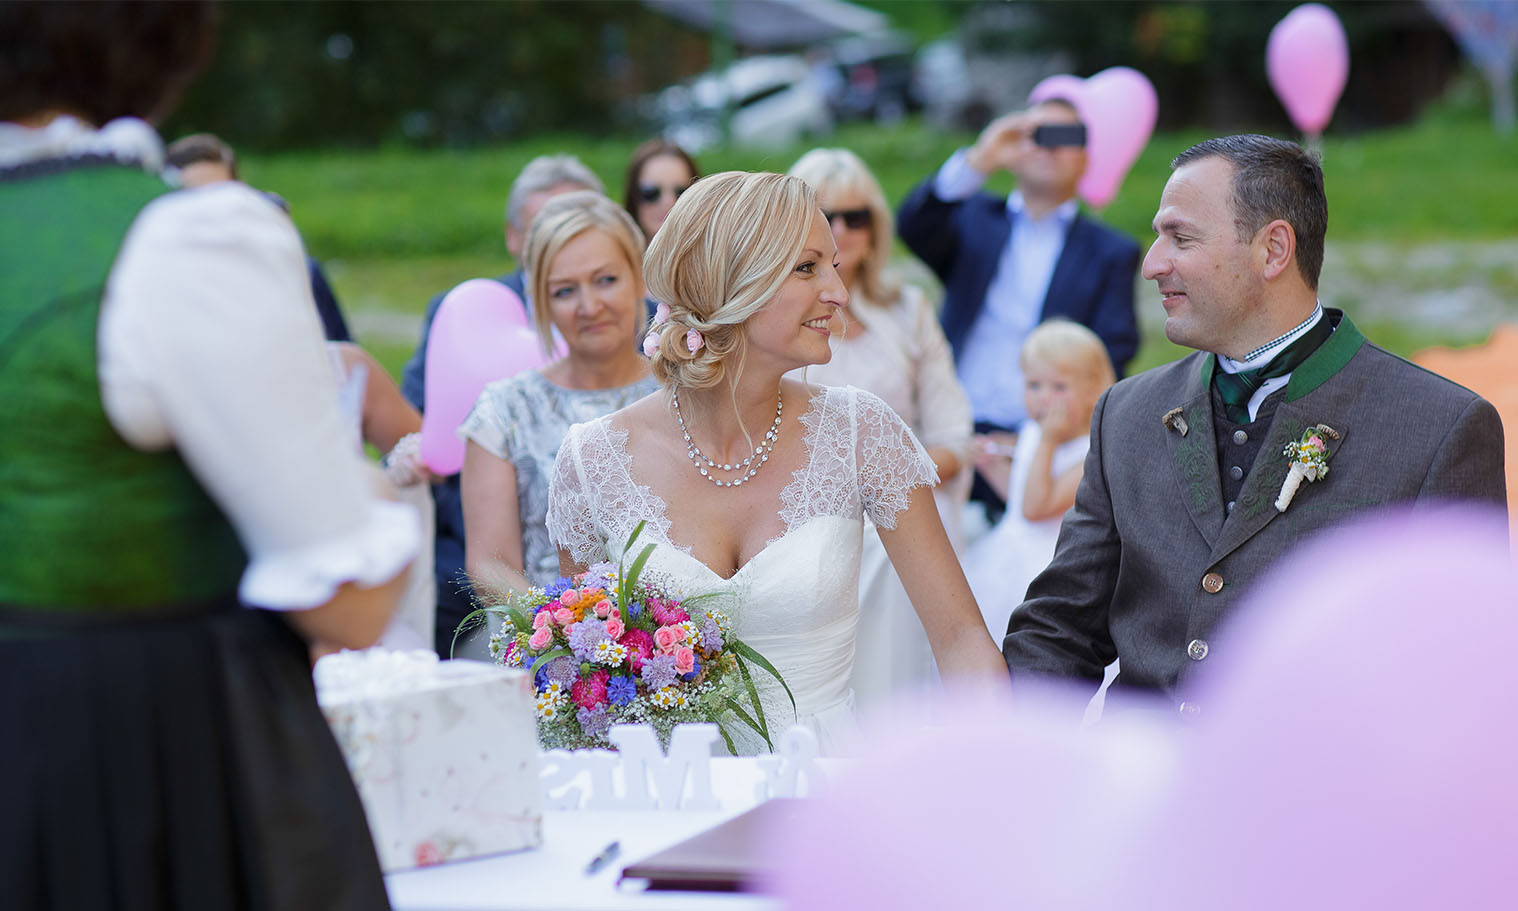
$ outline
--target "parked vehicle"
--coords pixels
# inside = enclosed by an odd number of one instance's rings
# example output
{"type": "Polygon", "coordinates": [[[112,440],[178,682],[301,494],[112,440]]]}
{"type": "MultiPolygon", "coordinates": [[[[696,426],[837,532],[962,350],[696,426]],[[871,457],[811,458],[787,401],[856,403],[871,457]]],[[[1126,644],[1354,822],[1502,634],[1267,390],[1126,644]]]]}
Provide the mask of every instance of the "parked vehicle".
{"type": "Polygon", "coordinates": [[[836,119],[870,120],[887,124],[894,123],[922,107],[914,82],[913,49],[909,39],[892,33],[845,39],[830,46],[826,54],[837,71],[836,91],[829,99],[836,119]]]}
{"type": "Polygon", "coordinates": [[[832,130],[833,116],[822,90],[805,60],[797,55],[770,55],[745,58],[734,62],[723,74],[705,73],[685,83],[668,87],[657,95],[652,107],[664,135],[694,153],[722,141],[721,120],[725,105],[730,111],[729,128],[733,142],[744,145],[781,146],[797,142],[804,137],[825,135],[832,130]]]}

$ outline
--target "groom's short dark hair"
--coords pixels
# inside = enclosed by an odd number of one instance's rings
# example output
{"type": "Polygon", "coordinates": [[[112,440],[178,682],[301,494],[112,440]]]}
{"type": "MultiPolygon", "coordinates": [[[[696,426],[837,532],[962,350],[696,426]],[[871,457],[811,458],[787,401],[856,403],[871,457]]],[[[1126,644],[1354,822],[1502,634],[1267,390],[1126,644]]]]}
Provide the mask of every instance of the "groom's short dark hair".
{"type": "Polygon", "coordinates": [[[1189,148],[1172,160],[1172,170],[1210,157],[1220,157],[1232,164],[1231,203],[1239,240],[1248,241],[1267,223],[1280,218],[1291,225],[1296,236],[1298,270],[1309,287],[1316,289],[1323,262],[1328,213],[1322,171],[1317,156],[1294,143],[1260,135],[1246,134],[1210,139],[1189,148]]]}

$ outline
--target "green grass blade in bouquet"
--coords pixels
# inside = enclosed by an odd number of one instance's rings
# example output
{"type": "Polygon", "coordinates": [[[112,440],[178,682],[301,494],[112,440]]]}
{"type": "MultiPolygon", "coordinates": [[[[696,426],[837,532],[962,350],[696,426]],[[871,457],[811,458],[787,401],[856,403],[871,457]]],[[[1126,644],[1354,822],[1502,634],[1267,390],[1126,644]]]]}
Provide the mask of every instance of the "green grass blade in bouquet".
{"type": "MultiPolygon", "coordinates": [[[[728,708],[744,723],[756,732],[764,741],[769,751],[773,754],[774,748],[766,727],[760,721],[756,721],[737,701],[727,697],[724,701],[728,708]]],[[[730,752],[736,752],[729,743],[730,752]]]]}
{"type": "MultiPolygon", "coordinates": [[[[734,638],[729,640],[729,644],[737,654],[752,661],[773,676],[780,684],[788,696],[793,712],[796,707],[794,696],[788,685],[773,664],[761,654],[740,640],[734,638]]],[[[746,684],[749,680],[749,674],[740,659],[738,664],[746,684]]]]}

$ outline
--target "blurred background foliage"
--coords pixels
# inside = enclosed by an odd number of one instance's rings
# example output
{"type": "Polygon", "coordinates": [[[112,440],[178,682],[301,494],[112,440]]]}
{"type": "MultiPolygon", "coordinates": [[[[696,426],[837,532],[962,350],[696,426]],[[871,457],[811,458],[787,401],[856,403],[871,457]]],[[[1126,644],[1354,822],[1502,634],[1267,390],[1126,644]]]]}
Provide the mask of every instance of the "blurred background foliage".
{"type": "MultiPolygon", "coordinates": [[[[500,0],[476,2],[235,0],[224,4],[218,56],[162,131],[168,140],[201,129],[219,134],[242,152],[247,182],[284,195],[313,255],[322,259],[359,339],[395,374],[415,345],[425,300],[467,278],[500,274],[513,268],[503,243],[503,208],[511,182],[528,159],[547,152],[571,152],[584,160],[616,196],[631,149],[661,129],[649,102],[660,90],[709,69],[728,49],[743,57],[759,48],[723,47],[705,32],[633,0],[500,0]]],[[[1488,114],[1492,92],[1423,3],[1412,0],[1329,2],[1344,24],[1352,54],[1349,82],[1322,144],[1331,214],[1323,303],[1348,308],[1372,339],[1406,355],[1432,344],[1465,344],[1485,337],[1497,320],[1518,318],[1518,138],[1494,133],[1488,114]]],[[[703,170],[785,170],[813,144],[852,148],[874,169],[893,205],[973,135],[984,118],[1021,104],[1034,81],[1057,71],[1088,75],[1110,66],[1131,65],[1150,77],[1159,93],[1160,126],[1102,218],[1147,246],[1150,222],[1172,156],[1207,135],[1244,130],[1295,135],[1265,76],[1264,49],[1270,31],[1294,2],[860,0],[889,20],[894,44],[919,53],[947,49],[964,64],[963,87],[982,94],[949,118],[927,106],[899,121],[844,121],[831,133],[772,147],[721,141],[698,153],[703,170]]],[[[1162,363],[1181,353],[1159,333],[1151,284],[1138,283],[1144,338],[1135,369],[1162,363]]],[[[898,245],[897,265],[909,280],[931,285],[933,279],[898,245]]],[[[1005,192],[1011,179],[1003,173],[988,188],[1005,192]]]]}
{"type": "MultiPolygon", "coordinates": [[[[638,133],[649,128],[637,112],[636,98],[711,67],[714,47],[708,35],[644,4],[627,0],[498,0],[494,2],[299,0],[225,3],[217,57],[166,127],[171,136],[205,129],[243,148],[266,150],[394,144],[458,147],[498,142],[546,131],[638,133]]],[[[948,36],[974,61],[1033,55],[1067,61],[1067,71],[1085,75],[1113,65],[1131,65],[1146,74],[1159,90],[1161,127],[1287,126],[1266,82],[1262,58],[1268,30],[1296,4],[1290,0],[1255,2],[1090,2],[954,0],[875,0],[859,4],[886,14],[894,28],[918,44],[948,36]]],[[[1422,4],[1413,0],[1331,2],[1348,32],[1353,69],[1334,127],[1351,130],[1405,122],[1441,92],[1459,64],[1458,47],[1422,4]]]]}

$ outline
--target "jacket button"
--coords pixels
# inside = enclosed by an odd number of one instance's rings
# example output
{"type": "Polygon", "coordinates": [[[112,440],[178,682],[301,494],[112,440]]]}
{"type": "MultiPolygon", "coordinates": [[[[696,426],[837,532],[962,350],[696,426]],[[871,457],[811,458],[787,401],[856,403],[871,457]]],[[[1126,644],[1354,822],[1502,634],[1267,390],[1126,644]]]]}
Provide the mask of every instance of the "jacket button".
{"type": "Polygon", "coordinates": [[[1201,706],[1194,702],[1182,702],[1178,707],[1179,714],[1185,717],[1195,717],[1201,714],[1201,706]]]}
{"type": "Polygon", "coordinates": [[[1209,648],[1207,643],[1203,640],[1199,639],[1195,639],[1187,644],[1187,654],[1190,659],[1196,661],[1201,661],[1207,656],[1209,648]]]}
{"type": "Polygon", "coordinates": [[[1234,480],[1239,480],[1243,478],[1244,474],[1242,467],[1238,466],[1232,466],[1229,470],[1230,477],[1234,480]]]}
{"type": "Polygon", "coordinates": [[[1221,591],[1224,586],[1224,580],[1220,575],[1214,572],[1209,572],[1202,578],[1201,583],[1203,589],[1209,593],[1215,594],[1221,591]]]}
{"type": "Polygon", "coordinates": [[[1235,444],[1242,445],[1248,441],[1248,434],[1243,430],[1235,430],[1232,436],[1233,441],[1235,444]]]}

